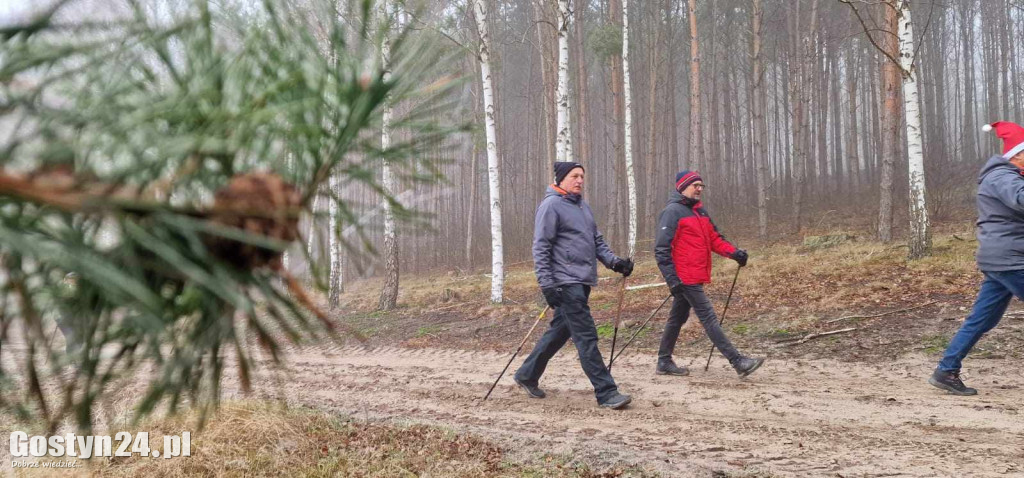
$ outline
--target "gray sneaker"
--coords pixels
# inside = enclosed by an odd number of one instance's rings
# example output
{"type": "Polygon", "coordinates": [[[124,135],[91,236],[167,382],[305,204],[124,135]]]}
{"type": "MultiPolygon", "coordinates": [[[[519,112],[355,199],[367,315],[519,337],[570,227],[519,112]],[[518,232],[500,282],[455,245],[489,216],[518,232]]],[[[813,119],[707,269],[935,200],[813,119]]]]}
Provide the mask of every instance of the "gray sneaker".
{"type": "Polygon", "coordinates": [[[680,367],[670,360],[668,361],[659,361],[656,367],[656,375],[688,376],[690,371],[685,367],[680,367]]]}
{"type": "Polygon", "coordinates": [[[613,396],[598,405],[603,408],[609,408],[617,410],[623,408],[628,405],[631,401],[631,396],[624,394],[616,392],[613,396]]]}
{"type": "Polygon", "coordinates": [[[742,357],[733,364],[736,371],[740,377],[745,377],[749,375],[759,368],[763,364],[764,360],[763,358],[754,358],[742,357]]]}
{"type": "Polygon", "coordinates": [[[515,383],[527,393],[530,398],[534,398],[541,399],[546,397],[546,393],[537,386],[532,386],[528,385],[523,382],[517,377],[513,376],[515,383]]]}

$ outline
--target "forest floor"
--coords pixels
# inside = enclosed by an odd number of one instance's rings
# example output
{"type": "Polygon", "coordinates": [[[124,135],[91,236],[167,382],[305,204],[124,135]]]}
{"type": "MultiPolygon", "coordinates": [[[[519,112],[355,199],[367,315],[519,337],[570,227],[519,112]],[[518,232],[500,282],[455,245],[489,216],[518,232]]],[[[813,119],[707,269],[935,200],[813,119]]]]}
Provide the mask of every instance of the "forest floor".
{"type": "MultiPolygon", "coordinates": [[[[690,366],[690,377],[655,376],[655,349],[668,310],[664,308],[612,370],[621,389],[635,398],[625,411],[599,409],[570,345],[553,358],[541,382],[549,397],[530,400],[510,379],[523,357],[519,356],[487,402],[480,401],[541,309],[529,265],[512,267],[507,284],[508,305],[488,305],[489,279],[483,275],[448,274],[442,277],[405,277],[397,311],[372,313],[379,285],[367,280],[346,291],[346,301],[334,318],[362,331],[369,343],[313,344],[290,347],[286,374],[253,380],[267,385],[243,396],[233,373],[226,372],[225,392],[231,400],[255,400],[256,405],[229,405],[198,438],[218,460],[115,462],[94,470],[110,475],[224,473],[383,476],[982,476],[1024,475],[1024,378],[1018,365],[1024,352],[1024,320],[1016,300],[1001,325],[985,337],[965,363],[965,381],[981,390],[977,397],[952,397],[925,383],[945,345],[968,311],[981,278],[972,261],[976,244],[970,231],[946,231],[935,238],[935,255],[908,263],[905,247],[852,239],[833,246],[776,244],[750,248],[751,264],[741,271],[724,326],[743,353],[768,357],[764,367],[740,380],[717,352],[708,371],[702,369],[710,347],[696,319],[687,323],[676,350],[677,364],[690,366]],[[280,450],[283,434],[297,456],[307,456],[305,468],[293,468],[269,450],[280,450]],[[289,412],[267,411],[275,401],[289,404],[289,412]],[[812,333],[854,329],[809,339],[812,333]],[[268,436],[263,445],[245,442],[268,436]]],[[[610,346],[619,280],[605,272],[590,301],[606,353],[610,346]]],[[[618,344],[668,295],[662,286],[627,291],[618,344]]],[[[718,261],[710,294],[720,314],[736,264],[718,261]]],[[[628,286],[659,282],[652,258],[642,256],[628,286]]],[[[523,351],[524,356],[542,331],[540,326],[523,351]]],[[[129,386],[120,392],[127,398],[135,394],[129,386]]]]}

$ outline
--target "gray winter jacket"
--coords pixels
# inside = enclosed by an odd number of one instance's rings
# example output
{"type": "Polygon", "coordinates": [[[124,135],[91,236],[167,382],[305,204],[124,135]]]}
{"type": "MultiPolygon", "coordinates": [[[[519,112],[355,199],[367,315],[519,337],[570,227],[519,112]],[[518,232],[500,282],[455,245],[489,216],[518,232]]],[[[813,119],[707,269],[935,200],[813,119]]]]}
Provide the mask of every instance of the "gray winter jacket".
{"type": "Polygon", "coordinates": [[[977,226],[977,235],[979,246],[976,258],[980,271],[1003,271],[1024,269],[1024,179],[1021,175],[1021,170],[1011,164],[1002,156],[991,157],[980,171],[977,198],[978,217],[977,226]]]}
{"type": "Polygon", "coordinates": [[[532,251],[535,264],[535,271],[540,287],[544,288],[567,284],[583,284],[592,286],[597,284],[597,259],[609,269],[617,259],[597,229],[593,214],[589,206],[578,194],[563,194],[549,185],[543,200],[536,211],[534,239],[532,251]]]}

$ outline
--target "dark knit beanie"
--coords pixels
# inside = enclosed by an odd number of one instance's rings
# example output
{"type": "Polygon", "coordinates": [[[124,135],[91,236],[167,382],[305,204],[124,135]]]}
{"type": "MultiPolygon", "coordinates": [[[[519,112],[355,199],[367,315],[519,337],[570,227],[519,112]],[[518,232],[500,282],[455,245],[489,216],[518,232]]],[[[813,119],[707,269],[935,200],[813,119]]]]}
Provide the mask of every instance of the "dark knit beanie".
{"type": "Polygon", "coordinates": [[[678,173],[676,177],[676,190],[680,192],[680,193],[693,183],[697,181],[703,181],[698,171],[690,171],[686,170],[678,173]]]}
{"type": "Polygon", "coordinates": [[[553,167],[555,179],[555,186],[559,185],[572,170],[576,168],[584,169],[582,165],[576,162],[555,162],[553,167]]]}

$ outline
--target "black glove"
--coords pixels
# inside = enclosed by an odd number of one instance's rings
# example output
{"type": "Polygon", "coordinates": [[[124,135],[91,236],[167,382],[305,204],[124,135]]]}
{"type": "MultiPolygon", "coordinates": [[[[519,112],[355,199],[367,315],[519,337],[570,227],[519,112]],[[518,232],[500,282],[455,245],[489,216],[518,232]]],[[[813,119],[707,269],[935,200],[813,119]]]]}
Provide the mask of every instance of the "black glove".
{"type": "Polygon", "coordinates": [[[634,269],[634,262],[629,258],[617,258],[613,263],[611,268],[614,272],[621,273],[625,277],[629,277],[634,269]]]}
{"type": "Polygon", "coordinates": [[[738,249],[729,257],[734,260],[738,263],[740,267],[744,267],[747,263],[748,259],[748,253],[742,249],[738,249]]]}
{"type": "Polygon", "coordinates": [[[675,298],[685,300],[683,292],[685,287],[681,282],[670,288],[671,293],[675,298]]]}
{"type": "Polygon", "coordinates": [[[553,309],[560,307],[561,303],[561,297],[562,287],[549,287],[547,288],[542,288],[542,292],[545,299],[548,305],[553,309]]]}

